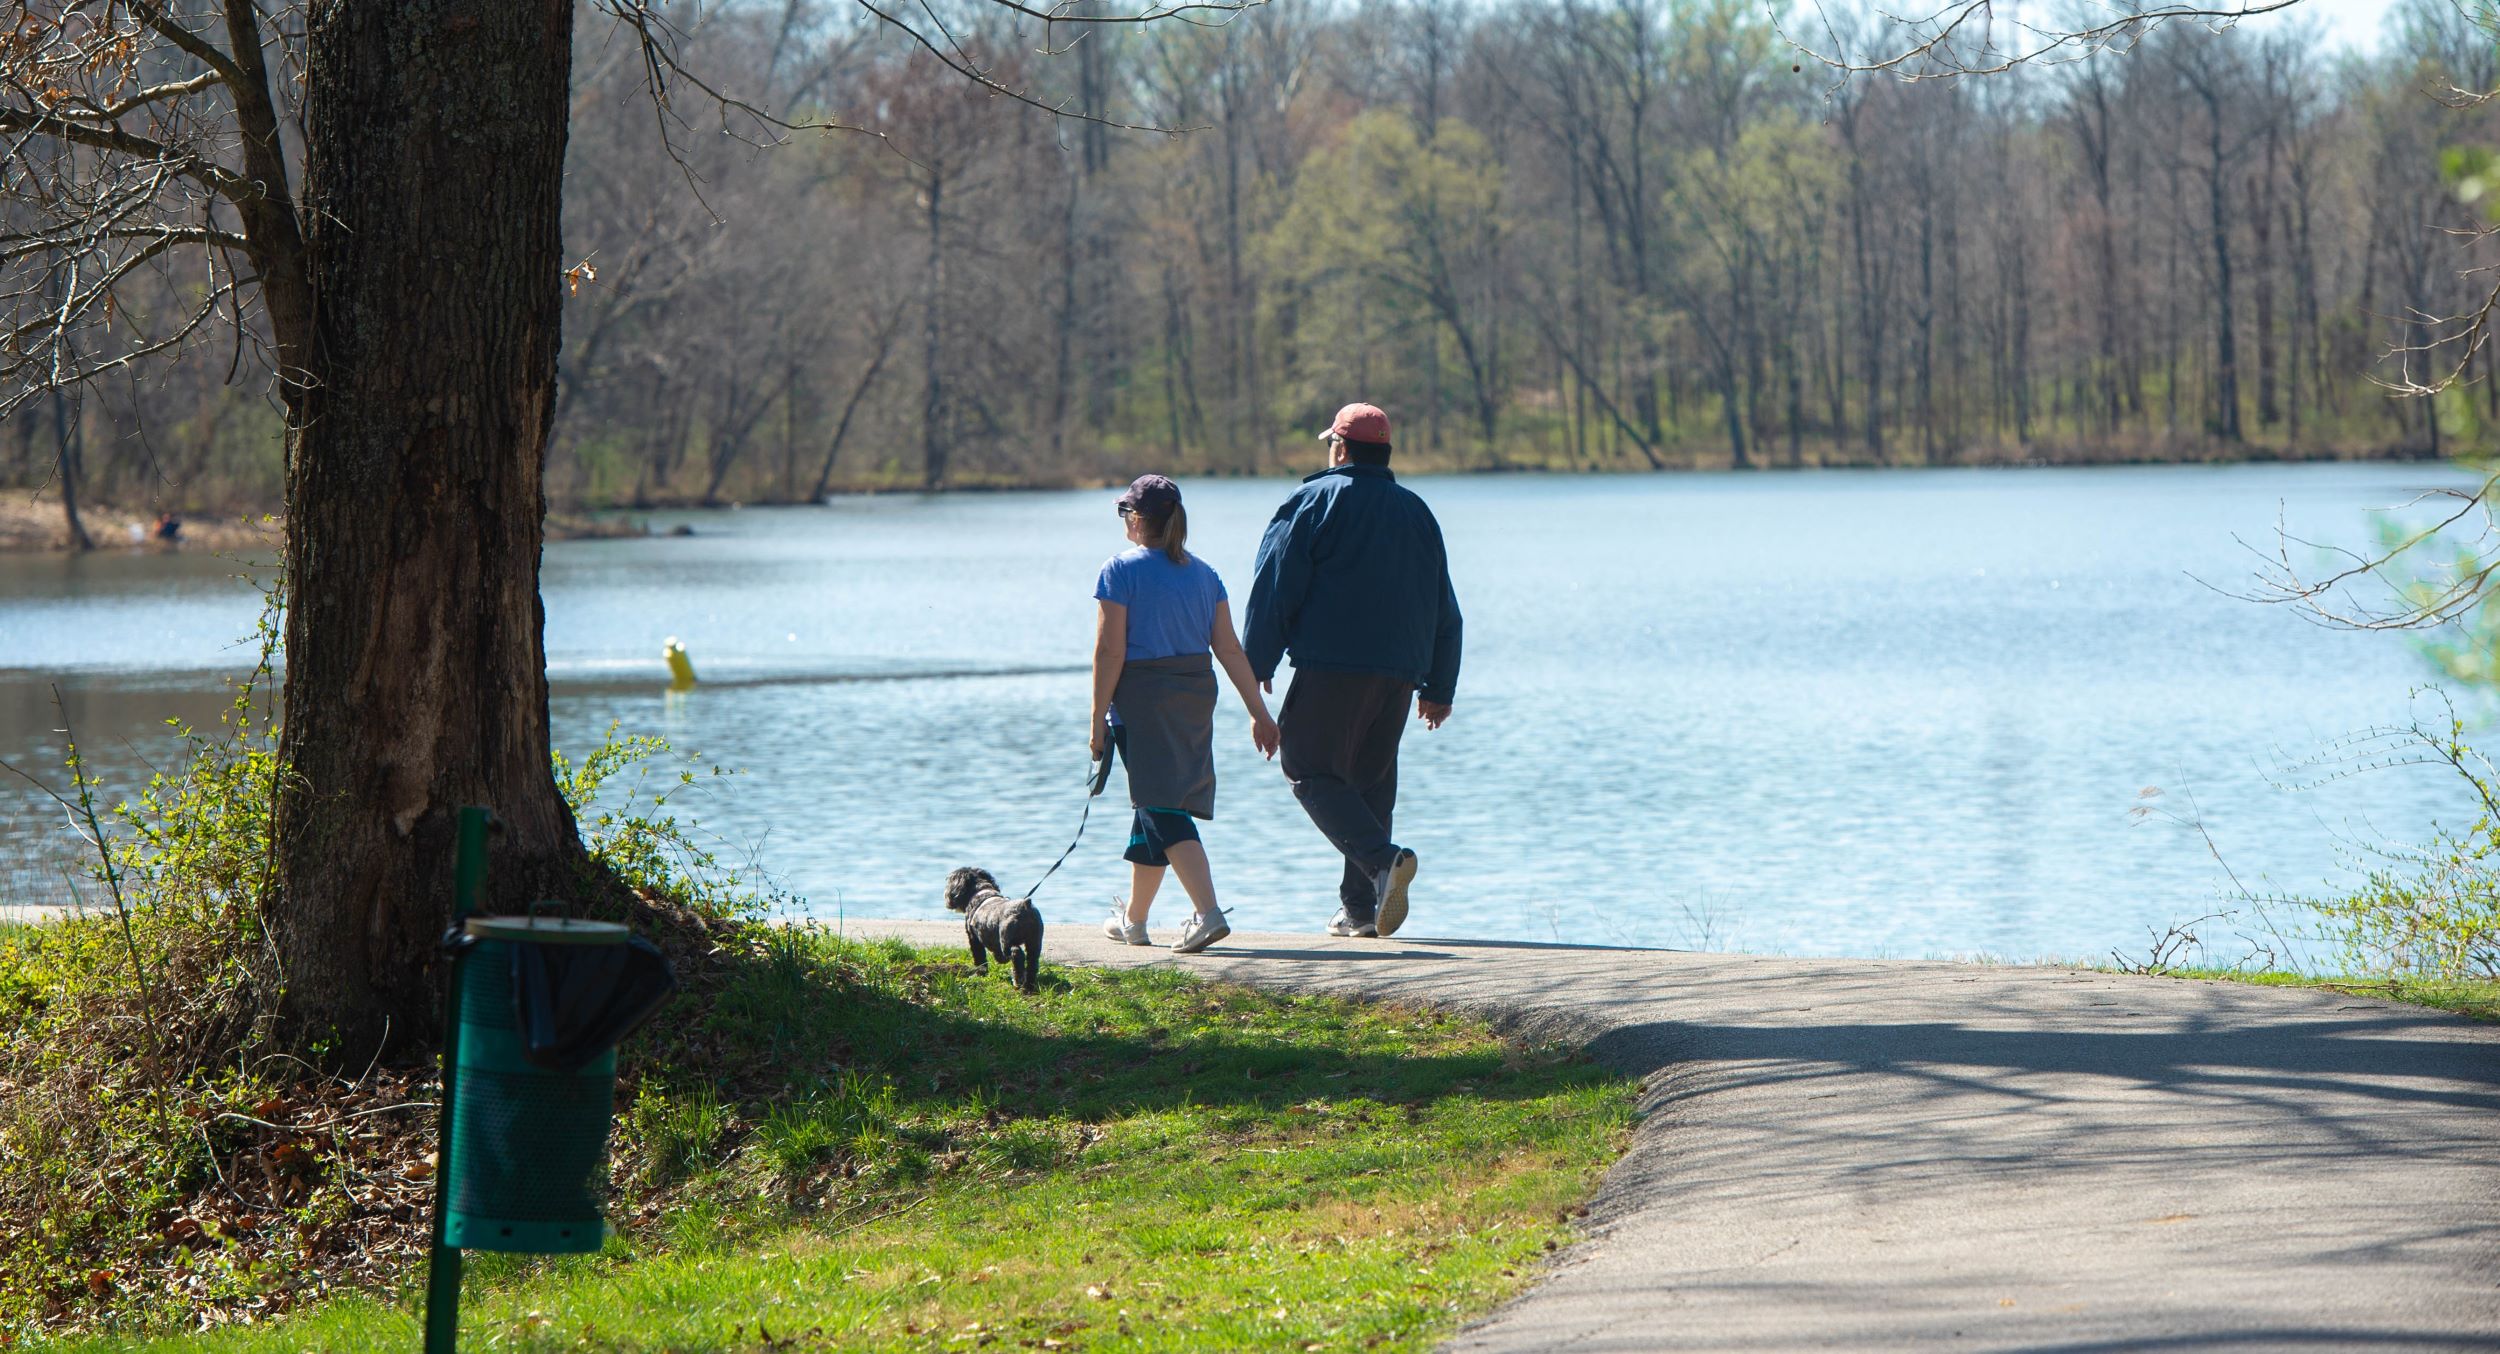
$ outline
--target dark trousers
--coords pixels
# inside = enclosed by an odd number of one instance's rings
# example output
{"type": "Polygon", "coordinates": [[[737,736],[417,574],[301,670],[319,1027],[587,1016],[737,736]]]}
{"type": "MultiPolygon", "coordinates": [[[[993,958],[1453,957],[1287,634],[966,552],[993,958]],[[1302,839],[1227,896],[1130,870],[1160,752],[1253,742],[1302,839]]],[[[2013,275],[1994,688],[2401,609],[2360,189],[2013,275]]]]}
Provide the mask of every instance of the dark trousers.
{"type": "Polygon", "coordinates": [[[1347,859],[1339,896],[1351,919],[1372,919],[1377,902],[1372,878],[1391,864],[1396,854],[1391,832],[1397,785],[1397,753],[1415,689],[1413,682],[1388,675],[1299,669],[1294,674],[1279,717],[1282,768],[1297,799],[1319,829],[1347,859]]]}
{"type": "Polygon", "coordinates": [[[1155,867],[1170,866],[1169,850],[1181,843],[1202,840],[1190,815],[1183,811],[1143,808],[1135,810],[1130,836],[1123,858],[1131,863],[1155,867]]]}

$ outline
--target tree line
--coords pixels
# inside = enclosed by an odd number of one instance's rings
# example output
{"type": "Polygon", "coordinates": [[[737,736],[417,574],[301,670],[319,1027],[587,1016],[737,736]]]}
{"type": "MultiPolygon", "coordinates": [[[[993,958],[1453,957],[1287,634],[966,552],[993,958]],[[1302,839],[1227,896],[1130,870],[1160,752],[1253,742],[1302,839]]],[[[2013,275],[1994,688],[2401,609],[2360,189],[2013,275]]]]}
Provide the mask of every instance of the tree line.
{"type": "MultiPolygon", "coordinates": [[[[2476,295],[2463,235],[2477,219],[2442,176],[2443,155],[2490,138],[2438,92],[2500,84],[2490,35],[2443,0],[2404,0],[2377,56],[2340,56],[2295,21],[2224,32],[2172,22],[2119,55],[1975,80],[1834,79],[1746,0],[1279,0],[1248,22],[1031,33],[967,10],[934,48],[833,3],[757,0],[711,8],[676,36],[678,61],[739,94],[734,105],[653,109],[642,50],[592,34],[575,55],[564,211],[569,297],[546,484],[560,504],[802,501],[847,488],[1082,482],[1134,472],[1257,473],[1294,469],[1330,409],[1360,396],[1400,415],[1403,463],[1444,468],[1645,469],[2454,452],[2500,409],[2488,351],[2439,399],[2396,397],[2407,355],[2476,295]],[[958,58],[986,79],[934,79],[958,58]]],[[[91,386],[82,402],[21,409],[0,446],[11,483],[74,483],[110,499],[207,508],[275,501],[282,412],[229,362],[208,359],[91,386]]],[[[198,341],[249,349],[244,331],[198,341]]]]}

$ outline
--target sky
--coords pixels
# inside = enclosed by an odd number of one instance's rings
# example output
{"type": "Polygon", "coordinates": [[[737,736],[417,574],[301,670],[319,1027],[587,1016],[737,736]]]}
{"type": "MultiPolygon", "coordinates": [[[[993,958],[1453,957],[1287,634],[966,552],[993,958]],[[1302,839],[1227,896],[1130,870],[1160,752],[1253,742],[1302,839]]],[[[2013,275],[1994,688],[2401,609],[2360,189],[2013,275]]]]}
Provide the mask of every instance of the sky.
{"type": "Polygon", "coordinates": [[[2264,31],[2263,27],[2288,21],[2307,21],[2321,25],[2330,43],[2364,53],[2375,51],[2383,18],[2391,7],[2386,0],[2304,0],[2280,15],[2263,16],[2247,21],[2252,31],[2264,31]]]}

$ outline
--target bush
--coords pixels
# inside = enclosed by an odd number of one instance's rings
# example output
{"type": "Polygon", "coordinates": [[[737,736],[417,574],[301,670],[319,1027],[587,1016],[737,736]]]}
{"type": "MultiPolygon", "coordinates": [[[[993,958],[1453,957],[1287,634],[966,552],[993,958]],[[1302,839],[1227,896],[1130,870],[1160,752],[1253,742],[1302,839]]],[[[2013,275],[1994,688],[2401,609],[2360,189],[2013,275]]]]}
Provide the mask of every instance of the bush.
{"type": "MultiPolygon", "coordinates": [[[[92,849],[89,884],[110,909],[56,924],[0,929],[0,1346],[19,1332],[248,1319],[302,1304],[342,1287],[369,1288],[398,1279],[420,1250],[430,1183],[436,1089],[433,1062],[327,1072],[280,1043],[274,1029],[283,970],[261,917],[273,870],[271,811],[282,777],[270,696],[283,599],[273,594],[257,630],[260,656],[213,730],[176,726],[185,751],[118,807],[100,808],[102,790],[72,745],[63,800],[92,849]]],[[[682,768],[665,792],[640,793],[648,762],[669,752],[659,739],[617,737],[614,732],[576,766],[558,756],[554,770],[582,825],[594,866],[632,889],[640,922],[687,962],[720,950],[712,932],[759,906],[668,812],[669,797],[698,778],[682,768]]],[[[729,1139],[733,1115],[715,1100],[655,1098],[655,1118],[628,1116],[629,1135],[646,1122],[672,1172],[707,1164],[729,1139]]]]}
{"type": "Polygon", "coordinates": [[[2451,708],[2443,725],[2418,724],[2360,740],[2365,765],[2427,765],[2447,767],[2471,794],[2480,812],[2468,827],[2456,831],[2434,824],[2432,840],[2416,848],[2380,848],[2361,888],[2336,897],[2299,899],[2322,919],[2348,973],[2408,980],[2500,979],[2500,769],[2465,741],[2465,722],[2451,708]]]}
{"type": "Polygon", "coordinates": [[[422,1125],[408,1077],[378,1071],[357,1084],[303,1075],[270,1040],[279,968],[258,911],[272,868],[268,823],[280,773],[266,698],[279,629],[275,598],[259,625],[260,657],[213,731],[177,726],[186,754],[108,814],[73,742],[63,799],[95,853],[89,876],[112,913],[19,930],[0,940],[0,1334],[32,1324],[75,1325],[92,1312],[204,1316],[267,1310],[319,1290],[330,1259],[389,1264],[400,1250],[377,1222],[408,1206],[421,1186],[354,1166],[373,1146],[413,1139],[422,1125]]]}
{"type": "Polygon", "coordinates": [[[678,766],[664,788],[644,794],[654,762],[673,758],[672,745],[659,737],[619,734],[619,726],[611,723],[602,742],[575,764],[559,750],[553,754],[554,775],[595,865],[648,901],[659,899],[715,920],[749,919],[763,911],[769,897],[703,847],[669,810],[674,796],[729,774],[717,766],[703,773],[691,766],[678,766]]]}

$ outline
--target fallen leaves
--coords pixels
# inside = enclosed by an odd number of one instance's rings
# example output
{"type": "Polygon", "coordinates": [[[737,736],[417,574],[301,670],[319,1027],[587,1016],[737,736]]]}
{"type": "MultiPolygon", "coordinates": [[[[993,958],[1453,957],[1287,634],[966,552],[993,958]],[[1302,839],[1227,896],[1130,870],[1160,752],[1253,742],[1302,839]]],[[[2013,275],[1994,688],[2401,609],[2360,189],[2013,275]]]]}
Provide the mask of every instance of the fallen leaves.
{"type": "MultiPolygon", "coordinates": [[[[378,1069],[355,1081],[330,1077],[229,1092],[207,1087],[167,1111],[203,1151],[196,1175],[170,1203],[134,1212],[127,1231],[78,1238],[79,1255],[59,1255],[30,1296],[39,1306],[29,1313],[48,1326],[70,1327],[134,1307],[177,1310],[194,1329],[264,1318],[349,1290],[374,1290],[400,1279],[421,1253],[432,1166],[433,1092],[420,1069],[378,1069]]],[[[108,1135],[92,1191],[78,1206],[106,1210],[125,1207],[124,1199],[165,1188],[157,1141],[108,1135]]],[[[30,1231],[0,1225],[0,1252],[40,1265],[43,1209],[21,1215],[30,1231]]]]}

